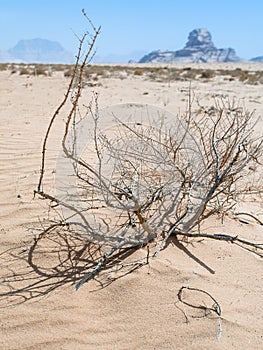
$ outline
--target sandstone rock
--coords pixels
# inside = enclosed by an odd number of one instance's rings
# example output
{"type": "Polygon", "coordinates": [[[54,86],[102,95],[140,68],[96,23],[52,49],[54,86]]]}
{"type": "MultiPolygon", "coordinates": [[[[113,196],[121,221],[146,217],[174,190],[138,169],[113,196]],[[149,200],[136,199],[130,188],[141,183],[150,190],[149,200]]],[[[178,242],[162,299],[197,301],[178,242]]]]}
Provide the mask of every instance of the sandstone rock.
{"type": "Polygon", "coordinates": [[[188,41],[186,44],[185,48],[194,49],[194,48],[201,49],[202,47],[205,48],[215,48],[215,47],[212,41],[212,37],[209,31],[201,28],[202,29],[196,29],[190,32],[188,37],[188,41]]]}
{"type": "Polygon", "coordinates": [[[181,62],[185,63],[190,62],[237,62],[241,60],[236,54],[234,49],[230,48],[224,49],[217,49],[212,41],[212,37],[209,31],[206,29],[200,28],[202,29],[196,29],[190,32],[187,43],[183,49],[175,51],[167,51],[163,52],[159,51],[154,51],[148,54],[141,58],[140,63],[153,62],[181,62]]]}

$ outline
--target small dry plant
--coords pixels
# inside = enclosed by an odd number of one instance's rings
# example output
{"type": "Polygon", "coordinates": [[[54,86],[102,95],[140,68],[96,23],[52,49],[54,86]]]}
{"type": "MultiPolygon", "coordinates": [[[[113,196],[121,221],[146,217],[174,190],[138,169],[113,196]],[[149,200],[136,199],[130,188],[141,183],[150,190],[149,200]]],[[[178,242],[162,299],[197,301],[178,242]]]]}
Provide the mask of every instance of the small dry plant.
{"type": "Polygon", "coordinates": [[[253,114],[240,107],[233,101],[221,99],[215,101],[213,108],[193,111],[193,97],[190,89],[187,109],[185,114],[179,118],[153,107],[133,104],[117,106],[100,111],[98,107],[98,97],[95,93],[87,105],[81,102],[84,94],[83,86],[84,72],[94,53],[94,45],[100,31],[89,21],[93,32],[81,38],[75,65],[64,99],[52,117],[45,136],[42,151],[42,163],[38,187],[35,193],[63,210],[63,219],[45,230],[46,233],[59,226],[66,226],[71,233],[79,235],[92,244],[106,247],[92,270],[76,285],[76,289],[99,272],[110,256],[118,250],[144,246],[153,241],[160,242],[151,257],[155,257],[166,245],[170,236],[202,237],[231,242],[249,246],[258,252],[262,251],[262,244],[248,241],[237,236],[204,233],[199,230],[201,223],[210,216],[216,214],[223,216],[233,210],[240,197],[253,191],[259,195],[263,190],[255,176],[261,172],[257,169],[262,166],[262,137],[255,139],[253,132],[255,124],[253,114]],[[57,172],[56,194],[45,193],[44,186],[46,163],[46,151],[51,130],[63,107],[67,106],[71,103],[66,117],[57,172]],[[89,41],[87,53],[82,53],[87,37],[89,41]],[[107,126],[107,118],[111,120],[111,124],[107,126]]]}

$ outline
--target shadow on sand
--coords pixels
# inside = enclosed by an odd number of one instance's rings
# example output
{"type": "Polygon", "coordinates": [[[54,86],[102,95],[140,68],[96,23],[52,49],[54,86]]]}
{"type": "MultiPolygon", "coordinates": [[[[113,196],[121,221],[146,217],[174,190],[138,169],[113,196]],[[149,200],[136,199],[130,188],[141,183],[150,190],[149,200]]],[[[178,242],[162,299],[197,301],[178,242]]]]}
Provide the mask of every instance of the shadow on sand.
{"type": "MultiPolygon", "coordinates": [[[[97,265],[98,261],[108,248],[104,248],[89,242],[78,236],[73,235],[63,228],[60,228],[35,240],[29,246],[25,247],[21,246],[9,249],[0,254],[1,283],[0,296],[0,307],[23,303],[28,301],[46,296],[58,288],[68,285],[73,287],[89,272],[97,265]]],[[[138,269],[148,262],[146,249],[130,248],[117,250],[101,268],[100,273],[92,278],[96,280],[97,285],[93,291],[106,287],[118,279],[138,269]],[[137,263],[133,263],[136,259],[137,263]]],[[[184,243],[180,242],[176,237],[171,237],[167,244],[171,244],[180,249],[213,275],[214,271],[190,252],[184,243]]]]}

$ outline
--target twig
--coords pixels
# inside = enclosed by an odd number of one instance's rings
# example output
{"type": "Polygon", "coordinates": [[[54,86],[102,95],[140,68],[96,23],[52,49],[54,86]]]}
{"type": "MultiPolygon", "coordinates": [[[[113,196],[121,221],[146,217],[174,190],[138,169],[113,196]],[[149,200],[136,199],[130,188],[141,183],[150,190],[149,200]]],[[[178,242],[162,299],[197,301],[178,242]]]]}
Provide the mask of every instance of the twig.
{"type": "Polygon", "coordinates": [[[66,103],[69,97],[75,78],[78,67],[81,52],[83,43],[85,37],[84,35],[82,39],[80,42],[78,53],[77,55],[73,73],[65,95],[64,98],[59,106],[56,110],[51,119],[46,132],[42,148],[42,156],[41,165],[40,176],[37,189],[37,192],[40,192],[45,170],[46,151],[46,147],[49,135],[53,125],[55,121],[61,110],[66,103]]]}
{"type": "MultiPolygon", "coordinates": [[[[86,34],[84,34],[80,40],[80,42],[72,76],[65,95],[64,98],[59,106],[56,110],[51,119],[46,132],[42,148],[42,156],[41,165],[40,176],[37,189],[37,192],[41,192],[41,187],[44,175],[45,169],[46,152],[46,148],[50,132],[57,117],[69,98],[73,85],[76,76],[79,68],[79,64],[81,56],[83,45],[86,38],[86,34]]],[[[70,119],[77,106],[77,103],[79,99],[81,90],[82,90],[81,84],[82,80],[82,75],[84,67],[87,62],[89,57],[92,56],[92,51],[94,47],[95,43],[100,32],[100,26],[97,30],[87,16],[84,10],[82,10],[83,14],[89,22],[94,32],[91,43],[89,44],[89,48],[85,56],[80,68],[80,76],[78,81],[77,92],[76,96],[73,102],[73,106],[69,115],[67,118],[66,129],[65,133],[67,136],[67,130],[70,119]]]]}
{"type": "Polygon", "coordinates": [[[254,215],[249,213],[243,212],[239,212],[234,214],[235,215],[243,215],[251,217],[260,225],[263,225],[263,222],[258,218],[254,215]]]}
{"type": "Polygon", "coordinates": [[[178,297],[179,301],[191,307],[201,309],[207,309],[214,312],[219,316],[223,315],[222,314],[221,306],[211,294],[201,289],[184,286],[182,286],[179,291],[178,293],[178,297]],[[206,294],[207,295],[213,300],[214,304],[212,308],[209,308],[201,305],[195,306],[197,305],[193,305],[183,300],[182,295],[182,293],[184,289],[195,291],[206,294]]]}
{"type": "Polygon", "coordinates": [[[173,232],[177,235],[181,235],[189,237],[197,237],[208,238],[216,240],[221,240],[233,243],[237,242],[254,247],[258,249],[263,250],[263,243],[256,243],[239,238],[237,237],[239,236],[233,236],[225,234],[217,234],[201,233],[185,232],[181,231],[177,230],[179,231],[173,232]]]}
{"type": "MultiPolygon", "coordinates": [[[[178,300],[184,304],[190,307],[207,311],[208,310],[214,312],[218,315],[218,322],[219,320],[218,326],[218,330],[216,338],[218,342],[219,341],[222,333],[222,325],[221,320],[222,314],[222,310],[220,305],[214,297],[209,293],[201,289],[189,287],[187,286],[182,286],[179,291],[177,295],[178,296],[178,300]],[[199,292],[205,294],[211,298],[213,302],[213,306],[211,307],[210,308],[202,305],[195,305],[183,300],[182,294],[184,289],[188,289],[187,290],[199,292]]],[[[188,322],[188,318],[186,318],[187,320],[188,322]]]]}
{"type": "Polygon", "coordinates": [[[151,257],[156,258],[160,252],[160,251],[164,249],[166,245],[169,238],[172,234],[186,236],[186,237],[197,238],[206,238],[234,243],[239,243],[256,248],[256,249],[263,250],[263,243],[256,243],[246,240],[242,239],[237,236],[233,236],[225,234],[213,234],[198,232],[199,233],[193,232],[188,232],[182,231],[177,228],[177,225],[172,225],[171,227],[165,235],[159,247],[151,257]]]}

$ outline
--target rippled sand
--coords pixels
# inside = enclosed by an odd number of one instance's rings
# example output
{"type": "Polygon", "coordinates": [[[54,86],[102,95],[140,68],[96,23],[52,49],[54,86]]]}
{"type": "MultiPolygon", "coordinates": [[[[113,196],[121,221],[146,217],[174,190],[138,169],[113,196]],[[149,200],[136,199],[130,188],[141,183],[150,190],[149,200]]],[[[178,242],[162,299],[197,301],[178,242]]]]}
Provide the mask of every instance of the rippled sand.
{"type": "MultiPolygon", "coordinates": [[[[69,80],[60,71],[48,76],[41,76],[12,74],[8,71],[0,71],[0,236],[0,305],[1,309],[0,332],[0,349],[13,349],[162,349],[263,349],[262,294],[262,262],[258,256],[233,244],[204,240],[195,240],[188,243],[171,242],[165,250],[147,266],[142,267],[111,282],[118,275],[113,271],[104,272],[101,277],[86,284],[76,293],[73,289],[75,283],[84,272],[80,267],[85,265],[89,247],[83,248],[83,243],[63,235],[56,234],[42,239],[36,246],[34,238],[45,224],[45,220],[49,215],[46,203],[33,197],[33,192],[36,188],[39,174],[42,141],[51,115],[63,98],[69,80]],[[177,294],[182,286],[204,289],[218,301],[222,309],[222,333],[219,332],[218,318],[215,312],[205,317],[202,310],[192,308],[179,302],[177,294]],[[78,255],[80,262],[73,258],[78,255]]],[[[128,77],[100,78],[98,86],[86,87],[83,91],[88,101],[93,90],[99,92],[100,108],[120,103],[145,103],[164,108],[175,114],[184,113],[187,102],[189,81],[149,81],[138,75],[128,77]]],[[[192,89],[202,103],[212,104],[214,96],[226,96],[237,98],[260,117],[257,133],[262,136],[263,128],[263,84],[255,85],[246,84],[238,80],[230,81],[218,76],[209,81],[195,80],[191,82],[192,89]]],[[[226,218],[223,224],[215,218],[206,223],[207,231],[238,235],[246,239],[262,241],[262,227],[248,218],[242,221],[226,218]]],[[[47,185],[52,189],[63,120],[56,124],[48,146],[48,162],[46,176],[47,185]]],[[[257,214],[263,221],[263,204],[251,198],[246,210],[257,214]]],[[[193,302],[211,304],[211,300],[192,294],[193,302]]],[[[247,65],[241,69],[261,70],[263,65],[247,65]]],[[[143,249],[133,256],[138,258],[146,255],[147,251],[143,249]]],[[[228,65],[226,69],[236,69],[239,65],[228,65]]],[[[214,70],[215,65],[204,66],[214,70]]]]}

